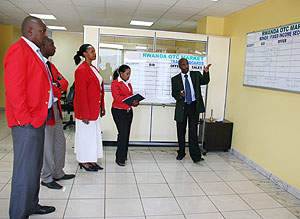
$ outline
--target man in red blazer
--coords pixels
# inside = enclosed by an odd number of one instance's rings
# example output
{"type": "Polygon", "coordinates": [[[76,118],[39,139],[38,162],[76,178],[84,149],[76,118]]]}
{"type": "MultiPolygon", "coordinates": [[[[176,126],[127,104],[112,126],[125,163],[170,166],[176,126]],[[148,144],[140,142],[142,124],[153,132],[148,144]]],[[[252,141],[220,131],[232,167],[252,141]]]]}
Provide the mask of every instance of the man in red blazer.
{"type": "Polygon", "coordinates": [[[24,19],[22,26],[22,38],[11,46],[7,52],[4,61],[5,72],[4,77],[6,101],[5,109],[8,125],[12,130],[14,157],[13,171],[9,214],[11,219],[23,219],[27,218],[32,214],[46,214],[55,211],[55,208],[51,206],[42,206],[38,204],[39,184],[43,158],[45,121],[51,117],[53,96],[52,87],[47,70],[40,54],[39,48],[44,38],[47,37],[45,24],[39,19],[35,17],[29,16],[24,19]]]}
{"type": "Polygon", "coordinates": [[[65,180],[74,178],[76,176],[73,174],[66,174],[63,170],[65,163],[66,140],[64,135],[63,128],[61,104],[60,100],[62,91],[66,91],[68,86],[68,81],[60,74],[56,68],[56,67],[47,59],[55,54],[56,48],[52,39],[48,38],[44,38],[40,49],[43,55],[49,71],[51,73],[51,77],[53,88],[54,100],[53,107],[54,115],[46,125],[45,131],[44,152],[44,156],[43,163],[42,172],[41,176],[42,180],[41,184],[51,189],[60,189],[63,187],[55,181],[61,180],[65,180]]]}

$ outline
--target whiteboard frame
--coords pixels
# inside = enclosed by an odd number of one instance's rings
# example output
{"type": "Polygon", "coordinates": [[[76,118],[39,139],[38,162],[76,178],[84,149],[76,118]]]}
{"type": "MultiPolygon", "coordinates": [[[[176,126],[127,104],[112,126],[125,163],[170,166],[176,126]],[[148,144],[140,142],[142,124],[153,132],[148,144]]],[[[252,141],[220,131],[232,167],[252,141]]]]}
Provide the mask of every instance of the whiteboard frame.
{"type": "MultiPolygon", "coordinates": [[[[266,30],[288,26],[293,24],[300,23],[300,20],[299,22],[295,22],[278,26],[274,26],[266,29],[262,29],[250,32],[249,31],[246,35],[246,41],[245,54],[244,61],[245,59],[244,68],[244,73],[243,82],[243,86],[248,87],[258,88],[270,90],[277,91],[293,93],[300,94],[300,91],[296,91],[284,89],[268,87],[260,86],[256,85],[252,85],[246,84],[244,83],[245,75],[246,59],[246,55],[247,41],[248,34],[251,34],[259,32],[266,30]]],[[[227,96],[226,94],[226,98],[227,100],[227,96]]],[[[226,104],[225,107],[226,109],[226,104]]],[[[227,82],[228,84],[228,81],[227,82]]],[[[225,113],[224,114],[225,116],[225,113]]]]}

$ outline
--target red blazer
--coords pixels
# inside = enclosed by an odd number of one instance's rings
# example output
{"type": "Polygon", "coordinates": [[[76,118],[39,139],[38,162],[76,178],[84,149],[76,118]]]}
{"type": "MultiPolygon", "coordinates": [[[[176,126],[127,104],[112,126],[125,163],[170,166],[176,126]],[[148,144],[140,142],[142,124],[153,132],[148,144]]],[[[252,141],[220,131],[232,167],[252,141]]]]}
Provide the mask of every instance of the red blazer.
{"type": "MultiPolygon", "coordinates": [[[[82,120],[86,119],[93,120],[97,120],[98,116],[99,116],[100,110],[104,109],[104,99],[103,80],[101,86],[97,77],[89,65],[85,61],[75,70],[75,89],[74,104],[75,118],[82,120]]],[[[99,71],[98,72],[100,75],[99,71]]]]}
{"type": "Polygon", "coordinates": [[[5,94],[6,98],[5,108],[8,125],[10,128],[18,125],[22,126],[28,123],[37,128],[43,125],[47,117],[50,86],[47,72],[44,64],[38,56],[22,38],[21,39],[12,45],[11,45],[6,54],[4,61],[4,66],[5,70],[4,79],[6,90],[5,94]]]}
{"type": "MultiPolygon", "coordinates": [[[[61,93],[62,91],[66,91],[68,87],[68,82],[63,76],[51,62],[50,63],[53,77],[53,81],[56,82],[58,82],[60,84],[60,88],[59,89],[56,85],[52,85],[53,89],[53,93],[54,97],[58,98],[58,101],[57,101],[59,108],[61,117],[63,120],[61,105],[60,97],[61,99],[61,93]],[[62,78],[62,80],[58,80],[58,76],[59,74],[62,78]]],[[[55,125],[55,115],[45,124],[47,125],[51,125],[51,126],[55,125]]]]}
{"type": "Polygon", "coordinates": [[[130,109],[131,107],[121,101],[134,94],[133,93],[133,92],[131,84],[129,82],[130,92],[127,86],[121,81],[119,83],[118,78],[114,80],[111,85],[111,90],[113,98],[113,100],[112,107],[122,109],[130,109]]]}

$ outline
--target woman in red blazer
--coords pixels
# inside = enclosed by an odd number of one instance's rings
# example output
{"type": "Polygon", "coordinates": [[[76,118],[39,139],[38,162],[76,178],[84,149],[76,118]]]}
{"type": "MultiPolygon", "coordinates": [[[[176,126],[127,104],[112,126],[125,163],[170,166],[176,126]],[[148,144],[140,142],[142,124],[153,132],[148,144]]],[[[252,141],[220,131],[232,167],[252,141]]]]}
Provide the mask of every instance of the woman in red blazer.
{"type": "Polygon", "coordinates": [[[75,142],[75,148],[76,158],[79,163],[80,168],[83,168],[87,171],[96,171],[104,169],[97,164],[98,158],[103,158],[103,150],[100,121],[100,118],[105,115],[104,98],[103,79],[98,70],[90,63],[97,58],[94,47],[89,44],[83,44],[75,56],[74,55],[75,64],[79,64],[81,60],[80,56],[85,58],[85,59],[75,72],[75,85],[74,108],[76,121],[75,142]]]}
{"type": "MultiPolygon", "coordinates": [[[[113,98],[112,109],[111,109],[114,121],[118,130],[116,158],[115,162],[120,166],[125,166],[125,161],[127,158],[128,147],[130,131],[133,115],[132,108],[126,104],[121,101],[133,95],[132,87],[128,80],[130,79],[131,70],[129,66],[125,65],[121,65],[118,70],[114,73],[115,76],[117,72],[120,75],[111,83],[111,90],[113,98]]],[[[139,105],[139,101],[134,101],[133,106],[135,107],[139,105]]]]}

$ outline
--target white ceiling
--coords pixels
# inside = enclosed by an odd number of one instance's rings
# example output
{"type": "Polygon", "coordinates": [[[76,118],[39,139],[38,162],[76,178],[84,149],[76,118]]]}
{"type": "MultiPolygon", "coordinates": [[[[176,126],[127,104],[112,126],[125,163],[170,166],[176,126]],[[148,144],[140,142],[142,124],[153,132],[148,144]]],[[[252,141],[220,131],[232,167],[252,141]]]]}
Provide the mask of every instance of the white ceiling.
{"type": "Polygon", "coordinates": [[[47,25],[65,26],[67,31],[76,32],[83,32],[83,25],[93,25],[149,29],[158,30],[166,30],[184,32],[190,32],[196,29],[198,20],[206,16],[221,17],[225,17],[264,1],[265,0],[220,0],[216,2],[209,0],[0,0],[0,24],[12,25],[20,27],[23,20],[27,15],[35,13],[53,14],[58,20],[44,20],[47,25]],[[155,23],[150,27],[132,26],[129,24],[132,19],[134,20],[151,21],[155,23]]]}

